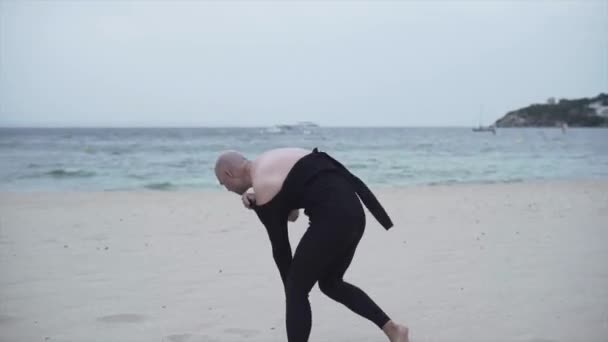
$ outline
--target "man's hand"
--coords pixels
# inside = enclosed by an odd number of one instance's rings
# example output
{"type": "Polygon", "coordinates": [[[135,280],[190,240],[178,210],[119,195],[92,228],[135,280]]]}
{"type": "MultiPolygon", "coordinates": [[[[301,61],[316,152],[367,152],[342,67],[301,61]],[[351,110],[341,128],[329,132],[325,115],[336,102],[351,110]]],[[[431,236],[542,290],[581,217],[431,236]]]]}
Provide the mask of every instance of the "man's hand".
{"type": "Polygon", "coordinates": [[[246,209],[251,209],[251,206],[255,204],[255,195],[254,193],[246,192],[242,195],[242,202],[246,209]]]}
{"type": "Polygon", "coordinates": [[[299,210],[297,209],[292,211],[291,211],[288,217],[288,221],[293,222],[295,222],[299,216],[299,210]]]}

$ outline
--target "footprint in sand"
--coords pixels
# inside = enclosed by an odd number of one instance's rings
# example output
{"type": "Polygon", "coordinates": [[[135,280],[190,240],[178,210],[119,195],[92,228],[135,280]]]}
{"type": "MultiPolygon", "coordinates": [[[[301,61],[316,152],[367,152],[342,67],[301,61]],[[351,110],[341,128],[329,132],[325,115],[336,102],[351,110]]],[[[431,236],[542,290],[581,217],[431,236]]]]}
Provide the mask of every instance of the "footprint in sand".
{"type": "Polygon", "coordinates": [[[250,337],[256,335],[260,333],[258,330],[249,329],[231,328],[230,328],[222,330],[226,333],[239,335],[242,337],[250,337]]]}
{"type": "Polygon", "coordinates": [[[169,335],[165,337],[168,340],[172,342],[185,342],[189,340],[192,335],[190,334],[172,334],[174,335],[169,335]]]}
{"type": "Polygon", "coordinates": [[[165,341],[174,342],[220,342],[220,340],[210,338],[206,335],[196,335],[185,333],[183,334],[174,334],[166,336],[163,340],[163,342],[165,341]]]}
{"type": "Polygon", "coordinates": [[[111,315],[99,317],[98,316],[97,320],[107,323],[137,323],[142,322],[147,319],[144,315],[134,314],[117,314],[115,315],[111,315]]]}
{"type": "Polygon", "coordinates": [[[17,317],[10,316],[8,315],[0,314],[0,325],[11,323],[11,322],[19,320],[17,317]]]}
{"type": "Polygon", "coordinates": [[[107,236],[104,234],[95,234],[97,235],[93,235],[85,237],[83,240],[88,241],[96,241],[101,242],[99,241],[104,241],[108,240],[107,236]]]}

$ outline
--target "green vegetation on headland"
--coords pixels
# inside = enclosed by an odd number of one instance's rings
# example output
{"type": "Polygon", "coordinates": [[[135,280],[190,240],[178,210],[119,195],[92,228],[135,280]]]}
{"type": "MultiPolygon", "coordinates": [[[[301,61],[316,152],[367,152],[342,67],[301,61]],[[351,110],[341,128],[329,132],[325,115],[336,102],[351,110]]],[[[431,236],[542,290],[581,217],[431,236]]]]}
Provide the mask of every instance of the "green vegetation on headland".
{"type": "Polygon", "coordinates": [[[553,98],[548,99],[546,103],[542,104],[535,104],[510,112],[495,122],[495,127],[559,127],[565,125],[572,127],[608,127],[608,94],[601,93],[597,96],[592,98],[572,99],[574,100],[562,99],[557,101],[553,98]]]}

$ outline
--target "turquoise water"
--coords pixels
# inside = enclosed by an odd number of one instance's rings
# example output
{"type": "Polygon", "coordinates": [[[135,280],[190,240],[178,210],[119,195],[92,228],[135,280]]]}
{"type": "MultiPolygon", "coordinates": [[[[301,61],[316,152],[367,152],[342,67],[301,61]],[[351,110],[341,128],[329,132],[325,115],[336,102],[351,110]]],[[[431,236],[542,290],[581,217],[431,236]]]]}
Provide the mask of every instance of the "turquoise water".
{"type": "Polygon", "coordinates": [[[269,148],[292,146],[310,148],[317,147],[332,154],[372,186],[390,186],[394,185],[517,182],[530,180],[587,179],[608,178],[608,129],[570,129],[564,134],[558,129],[500,129],[495,136],[490,133],[474,133],[468,128],[321,128],[310,131],[279,133],[271,133],[262,128],[219,128],[41,129],[16,129],[2,128],[0,132],[0,191],[72,191],[144,189],[167,190],[211,188],[219,189],[213,173],[213,164],[219,152],[228,149],[242,150],[249,158],[269,148]]]}

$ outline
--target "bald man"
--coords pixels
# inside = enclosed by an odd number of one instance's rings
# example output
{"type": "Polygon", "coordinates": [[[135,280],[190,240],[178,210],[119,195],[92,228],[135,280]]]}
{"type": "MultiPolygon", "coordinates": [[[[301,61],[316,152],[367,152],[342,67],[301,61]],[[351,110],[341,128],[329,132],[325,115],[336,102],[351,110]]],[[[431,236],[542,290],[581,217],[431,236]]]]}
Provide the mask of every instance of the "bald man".
{"type": "Polygon", "coordinates": [[[339,162],[327,154],[316,149],[312,151],[299,148],[281,148],[268,151],[251,161],[238,152],[229,150],[218,157],[215,167],[216,176],[220,184],[230,191],[240,195],[245,208],[254,210],[266,229],[271,243],[273,257],[283,282],[286,298],[286,321],[288,342],[307,342],[311,328],[311,311],[308,294],[316,282],[324,294],[377,325],[386,335],[391,342],[408,342],[408,328],[391,320],[367,294],[357,287],[344,281],[343,277],[352,260],[365,228],[365,215],[361,200],[386,230],[392,227],[392,221],[369,188],[339,162]],[[309,227],[302,237],[292,256],[286,223],[298,219],[299,209],[303,209],[310,221],[309,227]]]}

